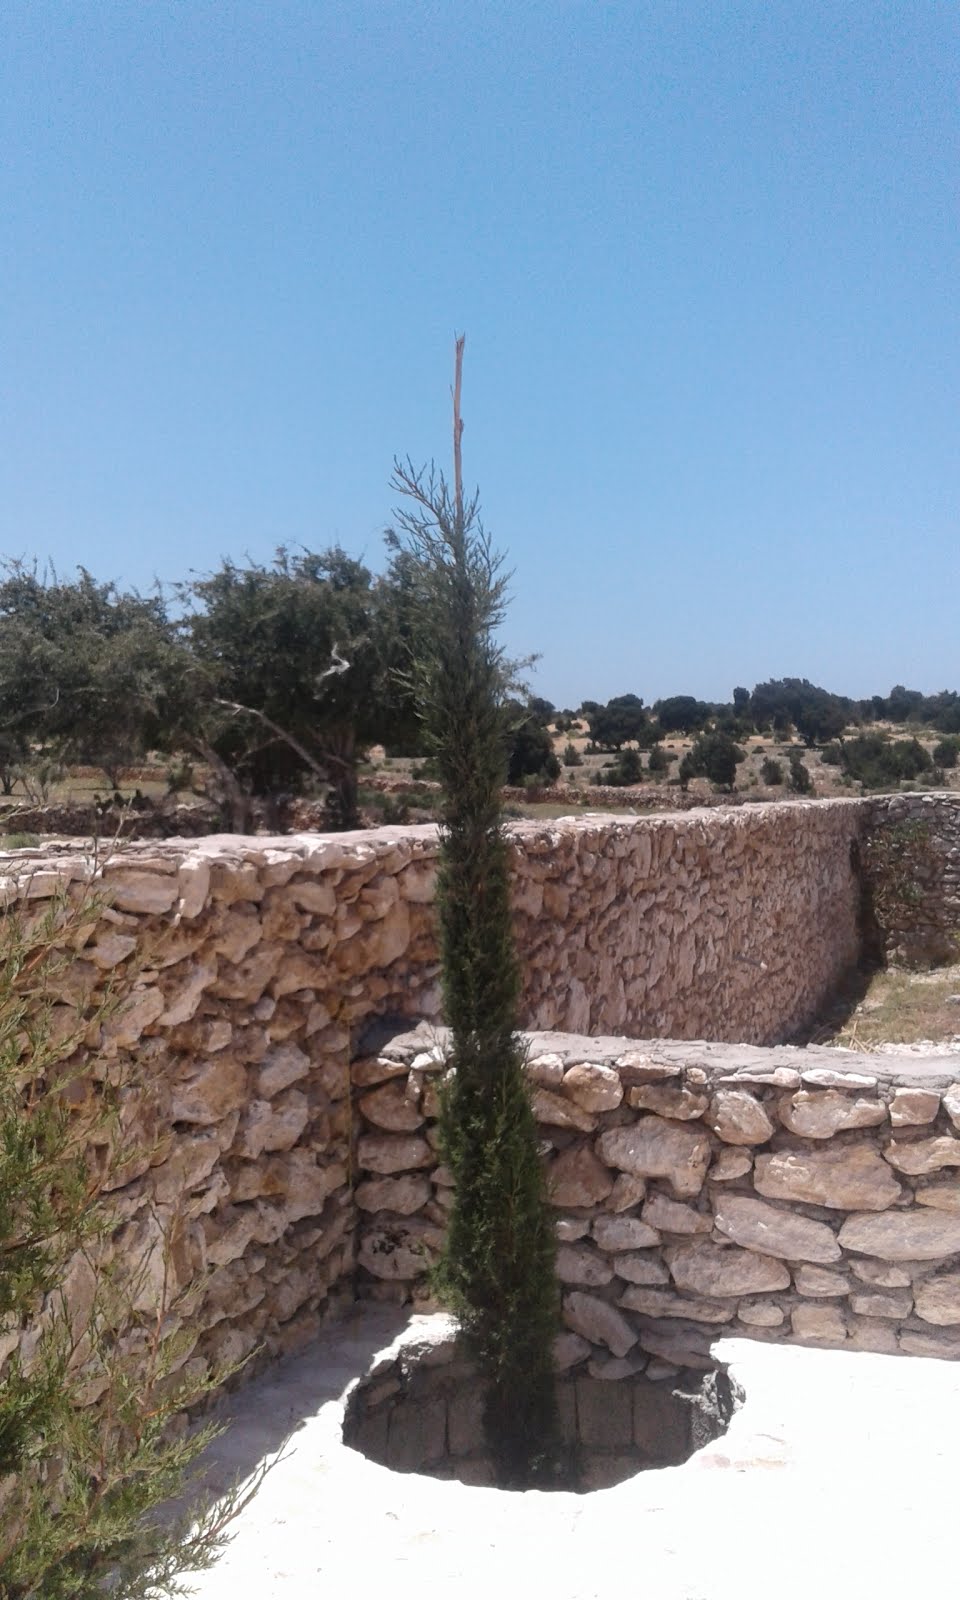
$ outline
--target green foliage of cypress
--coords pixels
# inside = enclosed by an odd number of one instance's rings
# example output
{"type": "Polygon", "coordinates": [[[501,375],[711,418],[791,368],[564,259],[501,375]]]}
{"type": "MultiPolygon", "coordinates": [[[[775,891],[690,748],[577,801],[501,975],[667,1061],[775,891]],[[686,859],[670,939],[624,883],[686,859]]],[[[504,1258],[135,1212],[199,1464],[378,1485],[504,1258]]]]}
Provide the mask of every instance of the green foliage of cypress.
{"type": "Polygon", "coordinates": [[[443,786],[438,903],[445,1019],[452,1033],[452,1058],[441,1111],[442,1150],[454,1176],[454,1201],[437,1282],[461,1320],[487,1384],[486,1429],[500,1484],[519,1487],[546,1481],[557,1471],[558,1451],[552,1344],[558,1323],[555,1245],[534,1118],[523,1073],[524,1049],[516,1028],[520,981],[511,923],[508,844],[504,834],[501,798],[509,747],[511,670],[495,637],[506,601],[506,577],[479,520],[477,497],[464,506],[459,477],[459,428],[455,424],[456,487],[452,493],[442,475],[397,463],[393,486],[411,505],[398,511],[395,542],[403,546],[416,584],[418,612],[413,680],[433,761],[443,786]]]}

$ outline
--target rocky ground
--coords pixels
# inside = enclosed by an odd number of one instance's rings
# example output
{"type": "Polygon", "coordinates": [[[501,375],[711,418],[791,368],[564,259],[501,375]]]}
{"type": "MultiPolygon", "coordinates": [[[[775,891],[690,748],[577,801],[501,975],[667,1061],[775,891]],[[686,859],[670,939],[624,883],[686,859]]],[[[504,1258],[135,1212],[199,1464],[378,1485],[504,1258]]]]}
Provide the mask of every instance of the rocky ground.
{"type": "Polygon", "coordinates": [[[614,1488],[587,1495],[512,1494],[388,1471],[342,1445],[343,1391],[390,1341],[399,1325],[383,1308],[364,1307],[301,1356],[283,1363],[230,1401],[231,1430],[214,1446],[208,1465],[213,1488],[250,1473],[287,1440],[282,1455],[237,1523],[232,1543],[216,1567],[187,1584],[191,1600],[295,1600],[319,1594],[389,1595],[392,1600],[447,1594],[470,1600],[531,1590],[552,1600],[634,1600],[806,1600],[811,1592],[846,1598],[945,1593],[955,1558],[955,1440],[960,1429],[960,1363],[718,1340],[715,1350],[747,1395],[728,1432],[679,1467],[644,1472],[614,1488]]]}

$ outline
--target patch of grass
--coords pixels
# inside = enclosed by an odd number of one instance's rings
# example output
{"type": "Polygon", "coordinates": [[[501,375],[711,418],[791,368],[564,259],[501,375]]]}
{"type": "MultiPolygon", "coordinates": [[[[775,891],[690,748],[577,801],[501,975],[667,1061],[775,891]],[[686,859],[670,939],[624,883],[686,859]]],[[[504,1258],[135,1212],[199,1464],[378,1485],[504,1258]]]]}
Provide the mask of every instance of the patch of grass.
{"type": "Polygon", "coordinates": [[[893,967],[877,971],[869,981],[860,1001],[839,1027],[826,1027],[822,1041],[848,1048],[870,1050],[881,1044],[912,1044],[924,1040],[939,1041],[960,1033],[960,965],[919,973],[893,967]]]}
{"type": "Polygon", "coordinates": [[[0,848],[7,850],[14,850],[40,847],[40,836],[33,833],[21,832],[14,832],[0,836],[0,848]]]}

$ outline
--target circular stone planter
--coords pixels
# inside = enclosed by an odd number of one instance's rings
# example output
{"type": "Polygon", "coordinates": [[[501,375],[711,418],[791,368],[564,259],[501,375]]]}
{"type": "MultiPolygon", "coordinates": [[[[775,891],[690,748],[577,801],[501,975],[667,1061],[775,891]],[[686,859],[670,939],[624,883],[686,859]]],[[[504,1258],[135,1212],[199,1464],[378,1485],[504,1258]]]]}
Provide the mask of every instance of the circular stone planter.
{"type": "MultiPolygon", "coordinates": [[[[384,1467],[487,1488],[496,1484],[483,1433],[484,1387],[459,1340],[454,1320],[439,1315],[399,1339],[354,1386],[347,1400],[343,1425],[343,1442],[384,1467]]],[[[723,1365],[704,1371],[683,1370],[655,1381],[639,1370],[613,1380],[591,1377],[586,1368],[561,1374],[557,1381],[560,1427],[569,1467],[555,1485],[559,1490],[583,1492],[611,1487],[646,1469],[678,1465],[725,1432],[743,1396],[723,1365]]]]}

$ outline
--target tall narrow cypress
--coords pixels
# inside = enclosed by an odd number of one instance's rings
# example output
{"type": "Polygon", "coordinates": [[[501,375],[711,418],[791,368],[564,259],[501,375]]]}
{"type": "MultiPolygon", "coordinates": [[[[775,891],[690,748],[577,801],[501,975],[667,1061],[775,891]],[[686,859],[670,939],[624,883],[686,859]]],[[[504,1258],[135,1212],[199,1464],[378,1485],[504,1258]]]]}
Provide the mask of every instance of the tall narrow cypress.
{"type": "Polygon", "coordinates": [[[457,339],[454,392],[454,483],[452,492],[443,474],[397,462],[392,486],[408,503],[397,512],[397,540],[416,601],[414,684],[425,733],[443,786],[438,883],[438,910],[445,1019],[452,1034],[451,1067],[441,1110],[442,1149],[454,1179],[454,1199],[438,1281],[472,1344],[486,1388],[485,1431],[500,1484],[518,1487],[550,1480],[558,1460],[552,1343],[558,1320],[554,1240],[534,1119],[523,1072],[524,1048],[517,1030],[520,981],[511,922],[508,855],[501,796],[507,766],[509,665],[495,636],[506,605],[506,577],[480,520],[477,496],[465,502],[462,488],[460,395],[463,337],[457,339]]]}

